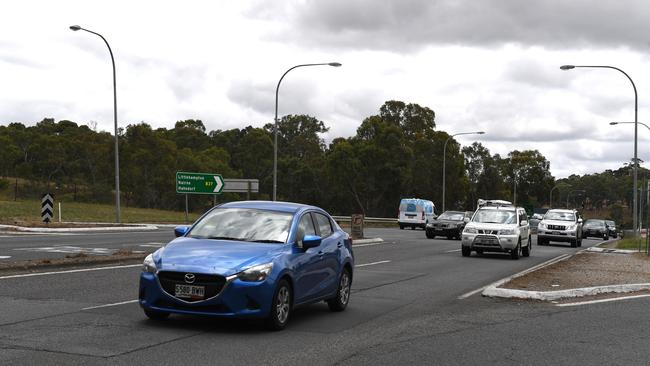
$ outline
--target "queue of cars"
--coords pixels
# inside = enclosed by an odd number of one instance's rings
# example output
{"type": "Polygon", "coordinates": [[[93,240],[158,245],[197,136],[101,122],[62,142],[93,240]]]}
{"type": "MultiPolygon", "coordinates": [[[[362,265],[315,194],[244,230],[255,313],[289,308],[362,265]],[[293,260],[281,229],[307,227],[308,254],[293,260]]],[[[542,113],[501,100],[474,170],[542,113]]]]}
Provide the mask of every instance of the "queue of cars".
{"type": "Polygon", "coordinates": [[[529,218],[523,208],[514,206],[511,202],[500,200],[478,200],[478,208],[475,212],[447,211],[426,224],[425,229],[426,237],[432,239],[439,235],[452,239],[462,240],[461,251],[463,256],[470,256],[473,251],[480,255],[486,252],[506,252],[514,259],[529,256],[532,250],[532,234],[537,233],[537,245],[548,245],[552,242],[562,242],[569,243],[571,247],[581,247],[583,239],[590,237],[598,237],[604,240],[618,236],[615,222],[610,220],[592,219],[584,221],[576,209],[550,209],[545,214],[535,213],[529,218]]]}

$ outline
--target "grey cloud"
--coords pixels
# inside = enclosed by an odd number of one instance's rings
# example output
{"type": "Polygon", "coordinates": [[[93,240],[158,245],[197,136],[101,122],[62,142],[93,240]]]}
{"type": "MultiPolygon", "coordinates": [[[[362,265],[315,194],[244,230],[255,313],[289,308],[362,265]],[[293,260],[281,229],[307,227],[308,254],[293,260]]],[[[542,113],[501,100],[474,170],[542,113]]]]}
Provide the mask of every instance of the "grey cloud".
{"type": "Polygon", "coordinates": [[[170,74],[168,76],[168,82],[174,94],[181,102],[190,100],[195,95],[204,92],[205,88],[205,82],[207,75],[207,67],[202,67],[193,66],[191,67],[175,67],[170,70],[170,74]]]}
{"type": "Polygon", "coordinates": [[[416,50],[431,44],[491,45],[509,43],[517,43],[557,48],[596,46],[627,46],[633,48],[647,48],[649,44],[646,36],[650,30],[650,8],[644,0],[571,0],[522,1],[518,0],[473,1],[469,0],[389,0],[385,1],[363,0],[353,1],[343,0],[315,1],[311,0],[295,4],[291,7],[265,2],[248,12],[259,17],[277,19],[280,13],[290,25],[284,32],[273,35],[279,40],[290,40],[301,44],[337,47],[401,50],[416,50]],[[268,7],[276,7],[272,12],[268,7]]]}
{"type": "Polygon", "coordinates": [[[508,80],[538,88],[565,88],[569,86],[572,79],[558,69],[558,65],[550,64],[544,64],[534,59],[521,59],[510,63],[506,69],[504,77],[508,80]]]}
{"type": "MultiPolygon", "coordinates": [[[[228,98],[235,103],[251,109],[259,113],[272,116],[274,115],[275,101],[275,94],[276,84],[266,83],[256,83],[250,80],[238,80],[232,82],[227,93],[228,98]]],[[[312,82],[305,82],[295,79],[291,81],[290,88],[284,81],[280,88],[278,102],[278,117],[290,114],[307,114],[314,115],[317,108],[317,102],[314,98],[316,93],[312,82]]]]}

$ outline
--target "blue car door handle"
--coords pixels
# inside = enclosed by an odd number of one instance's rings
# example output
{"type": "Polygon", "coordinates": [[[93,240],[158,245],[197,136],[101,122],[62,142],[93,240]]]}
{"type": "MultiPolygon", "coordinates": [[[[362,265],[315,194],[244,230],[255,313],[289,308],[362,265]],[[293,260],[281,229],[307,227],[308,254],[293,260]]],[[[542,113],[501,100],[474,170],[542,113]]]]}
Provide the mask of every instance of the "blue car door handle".
{"type": "Polygon", "coordinates": [[[324,252],[323,251],[319,251],[318,254],[319,256],[323,256],[324,254],[324,252]]]}
{"type": "Polygon", "coordinates": [[[343,247],[343,243],[341,242],[340,241],[337,245],[338,249],[339,248],[343,247]]]}

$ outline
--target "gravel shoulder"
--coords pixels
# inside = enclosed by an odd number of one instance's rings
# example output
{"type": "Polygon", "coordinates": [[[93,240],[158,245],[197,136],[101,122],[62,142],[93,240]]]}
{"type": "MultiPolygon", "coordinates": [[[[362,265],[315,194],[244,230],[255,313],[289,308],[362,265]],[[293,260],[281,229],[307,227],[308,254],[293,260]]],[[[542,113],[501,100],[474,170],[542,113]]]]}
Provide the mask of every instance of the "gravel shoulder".
{"type": "Polygon", "coordinates": [[[530,291],[554,291],[601,286],[650,283],[650,258],[644,253],[623,254],[619,253],[589,252],[584,251],[569,258],[514,279],[500,286],[500,288],[530,291]]]}

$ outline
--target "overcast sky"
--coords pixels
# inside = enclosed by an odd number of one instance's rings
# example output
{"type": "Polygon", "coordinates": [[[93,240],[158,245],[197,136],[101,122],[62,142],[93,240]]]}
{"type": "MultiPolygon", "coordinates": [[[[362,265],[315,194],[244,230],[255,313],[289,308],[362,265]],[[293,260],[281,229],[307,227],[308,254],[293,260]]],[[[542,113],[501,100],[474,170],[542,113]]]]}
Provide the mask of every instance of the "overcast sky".
{"type": "MultiPolygon", "coordinates": [[[[201,119],[209,130],[261,126],[273,120],[275,88],[280,76],[291,66],[303,63],[342,62],[342,68],[316,67],[295,69],[283,80],[280,92],[279,114],[310,114],[324,121],[331,131],[322,138],[354,135],[363,118],[376,114],[384,101],[393,99],[427,106],[436,112],[437,129],[451,133],[484,130],[486,135],[457,137],[464,146],[478,138],[493,153],[507,154],[511,150],[537,149],[550,160],[552,173],[558,178],[618,168],[633,156],[634,125],[609,126],[610,121],[634,121],[634,93],[630,82],[619,71],[604,69],[559,70],[559,65],[614,65],[626,71],[635,82],[639,93],[639,121],[649,122],[650,69],[650,3],[642,0],[537,0],[445,0],[201,1],[20,1],[4,3],[0,25],[0,123],[20,122],[31,125],[45,118],[67,119],[83,124],[96,123],[98,129],[112,132],[112,79],[109,53],[100,38],[85,32],[73,32],[67,27],[76,24],[104,35],[114,51],[117,71],[118,119],[121,126],[144,121],[155,127],[171,128],[179,119],[201,119]]],[[[650,131],[639,126],[639,158],[650,161],[650,131]]]]}

